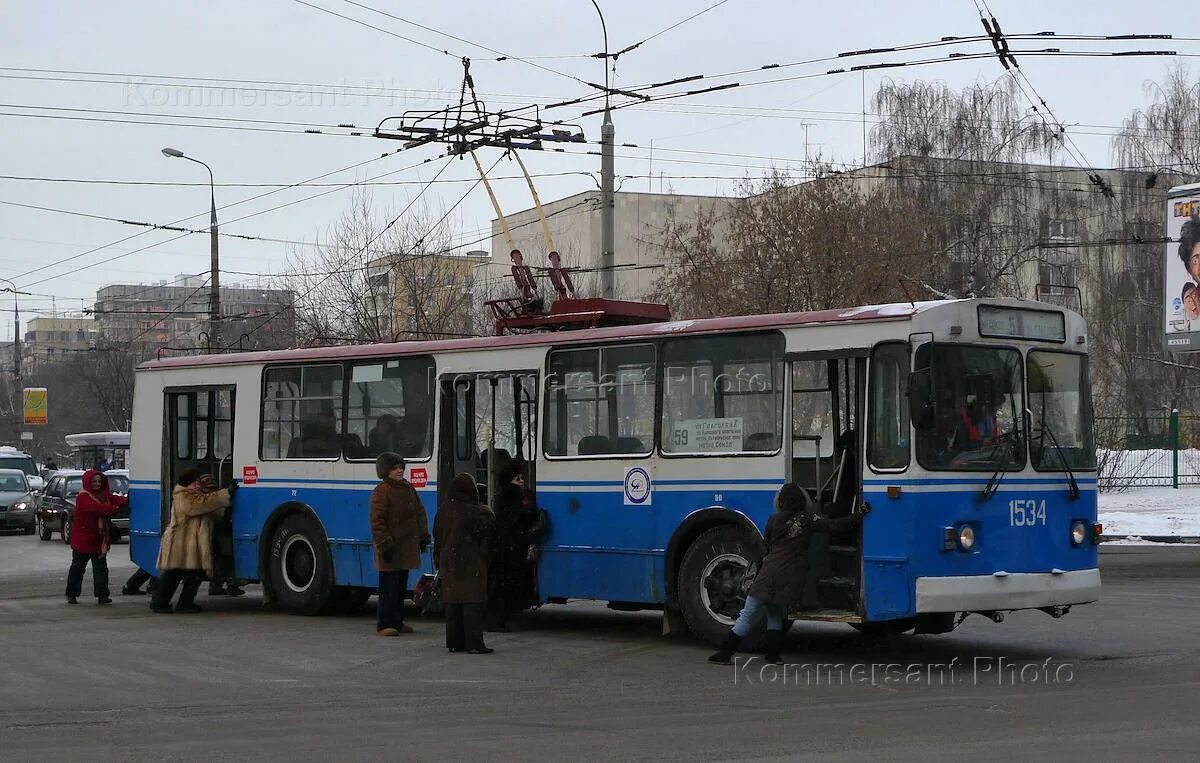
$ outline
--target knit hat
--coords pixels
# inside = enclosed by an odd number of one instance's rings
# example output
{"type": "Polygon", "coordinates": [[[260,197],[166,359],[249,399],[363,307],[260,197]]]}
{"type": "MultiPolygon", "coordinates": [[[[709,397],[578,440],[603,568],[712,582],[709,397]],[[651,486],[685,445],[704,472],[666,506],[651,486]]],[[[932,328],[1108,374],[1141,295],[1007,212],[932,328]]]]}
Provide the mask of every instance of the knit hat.
{"type": "Polygon", "coordinates": [[[384,452],[377,457],[376,462],[376,472],[379,479],[383,480],[387,479],[390,471],[395,467],[405,465],[405,461],[403,457],[396,453],[392,452],[384,452]]]}

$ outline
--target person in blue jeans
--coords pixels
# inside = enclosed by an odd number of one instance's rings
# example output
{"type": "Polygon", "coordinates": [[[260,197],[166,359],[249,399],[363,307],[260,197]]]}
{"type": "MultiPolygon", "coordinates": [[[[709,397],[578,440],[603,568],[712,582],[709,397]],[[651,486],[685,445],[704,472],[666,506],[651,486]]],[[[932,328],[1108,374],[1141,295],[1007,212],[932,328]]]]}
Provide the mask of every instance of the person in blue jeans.
{"type": "Polygon", "coordinates": [[[744,606],[736,622],[716,653],[709,657],[709,662],[726,665],[731,664],[732,657],[757,620],[760,611],[765,611],[767,622],[766,662],[774,664],[782,664],[783,623],[790,608],[801,602],[808,572],[808,556],[813,532],[838,532],[858,526],[869,509],[864,503],[859,512],[835,519],[824,518],[816,513],[814,502],[803,488],[793,483],[783,485],[776,497],[774,514],[768,519],[764,538],[767,549],[759,572],[752,583],[744,606]]]}

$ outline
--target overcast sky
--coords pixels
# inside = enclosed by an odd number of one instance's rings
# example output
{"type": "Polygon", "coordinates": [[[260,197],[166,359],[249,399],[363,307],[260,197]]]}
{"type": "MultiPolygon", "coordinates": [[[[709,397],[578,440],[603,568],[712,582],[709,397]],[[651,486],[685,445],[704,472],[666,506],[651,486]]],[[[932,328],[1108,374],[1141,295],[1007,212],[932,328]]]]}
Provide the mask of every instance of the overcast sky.
{"type": "MultiPolygon", "coordinates": [[[[458,101],[462,56],[469,56],[479,95],[495,109],[556,102],[593,92],[578,80],[601,81],[601,61],[583,56],[602,50],[600,23],[590,0],[532,3],[470,0],[437,4],[304,0],[398,34],[407,40],[333,16],[293,0],[92,3],[79,0],[5,0],[0,13],[0,176],[202,184],[208,177],[201,166],[160,154],[169,145],[210,163],[219,184],[290,184],[369,160],[399,146],[388,140],[295,132],[345,123],[371,129],[384,117],[458,101]],[[470,42],[461,42],[360,7],[369,6],[470,42]],[[500,61],[484,47],[527,61],[500,61]],[[214,118],[290,123],[233,122],[214,118]]],[[[821,76],[734,89],[614,112],[618,142],[639,145],[617,151],[617,174],[658,177],[624,179],[622,189],[729,194],[737,178],[773,165],[803,171],[806,131],[810,155],[850,164],[863,160],[861,101],[887,76],[898,80],[937,79],[958,86],[1004,74],[994,58],[911,68],[821,76]]],[[[915,43],[983,32],[973,0],[889,3],[822,3],[791,0],[729,0],[617,59],[614,85],[627,87],[694,74],[715,74],[819,58],[843,51],[915,43]]],[[[23,317],[90,306],[97,287],[114,282],[147,283],[208,269],[208,237],[139,229],[118,223],[0,204],[0,276],[37,295],[20,297],[23,317]]],[[[1111,165],[1108,135],[1132,109],[1145,103],[1144,85],[1186,58],[1026,58],[1021,69],[1073,134],[1089,166],[1111,165]]],[[[195,214],[189,225],[206,226],[209,194],[203,185],[111,185],[0,179],[0,200],[164,225],[195,214]]],[[[1061,34],[1195,33],[1194,15],[1177,2],[992,2],[991,7],[1008,34],[1053,30],[1061,34]]],[[[441,149],[429,146],[364,164],[319,181],[345,184],[384,173],[393,185],[370,186],[378,208],[400,210],[430,178],[468,181],[433,185],[420,201],[439,211],[452,208],[477,175],[470,161],[432,161],[441,149]]],[[[310,186],[283,190],[221,211],[222,231],[309,241],[345,208],[352,191],[310,186]],[[264,210],[326,191],[332,193],[261,214],[264,210]]],[[[611,50],[620,50],[714,4],[717,0],[603,0],[611,50]]],[[[223,283],[238,282],[280,270],[287,251],[284,244],[222,239],[223,283]]],[[[493,214],[485,193],[477,188],[449,217],[463,244],[486,237],[493,214]]],[[[525,153],[531,173],[599,172],[590,144],[565,154],[525,153]]],[[[1084,42],[1013,43],[1014,50],[1053,46],[1068,50],[1164,49],[1200,54],[1200,42],[1174,41],[1111,44],[1084,42]]],[[[589,176],[565,175],[537,180],[543,202],[596,187],[589,176]]],[[[827,62],[711,80],[714,85],[822,73],[839,65],[827,62]]],[[[853,63],[904,61],[990,49],[980,44],[854,59],[853,63]]],[[[523,180],[497,181],[501,207],[510,212],[531,206],[523,180]]],[[[590,140],[599,140],[599,116],[580,117],[584,105],[545,111],[546,118],[576,120],[590,140]]],[[[275,188],[217,186],[217,204],[223,208],[275,188]]],[[[2,339],[12,338],[12,295],[0,293],[2,339]]],[[[489,166],[499,152],[484,149],[480,158],[489,166]]],[[[515,174],[506,161],[493,174],[515,174]]]]}

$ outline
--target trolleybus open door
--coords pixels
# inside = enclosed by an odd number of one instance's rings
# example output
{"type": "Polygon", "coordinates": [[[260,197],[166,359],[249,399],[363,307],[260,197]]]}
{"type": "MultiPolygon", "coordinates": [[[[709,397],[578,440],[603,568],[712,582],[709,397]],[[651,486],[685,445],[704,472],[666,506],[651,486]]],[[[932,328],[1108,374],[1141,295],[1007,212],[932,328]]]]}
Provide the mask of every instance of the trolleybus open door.
{"type": "Polygon", "coordinates": [[[533,371],[458,374],[441,378],[442,397],[439,445],[439,495],[443,495],[454,475],[461,473],[473,474],[480,489],[480,499],[492,506],[499,492],[498,475],[515,458],[525,462],[526,490],[536,490],[536,433],[537,375],[533,371]]]}

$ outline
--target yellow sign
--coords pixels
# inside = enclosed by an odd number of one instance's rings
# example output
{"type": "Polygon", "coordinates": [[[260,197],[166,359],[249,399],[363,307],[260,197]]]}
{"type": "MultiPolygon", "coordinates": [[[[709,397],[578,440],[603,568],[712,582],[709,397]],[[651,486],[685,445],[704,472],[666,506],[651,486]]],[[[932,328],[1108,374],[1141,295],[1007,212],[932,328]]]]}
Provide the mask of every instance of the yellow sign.
{"type": "Polygon", "coordinates": [[[25,388],[23,392],[24,408],[24,422],[25,426],[36,425],[46,425],[48,421],[47,388],[25,388]]]}

